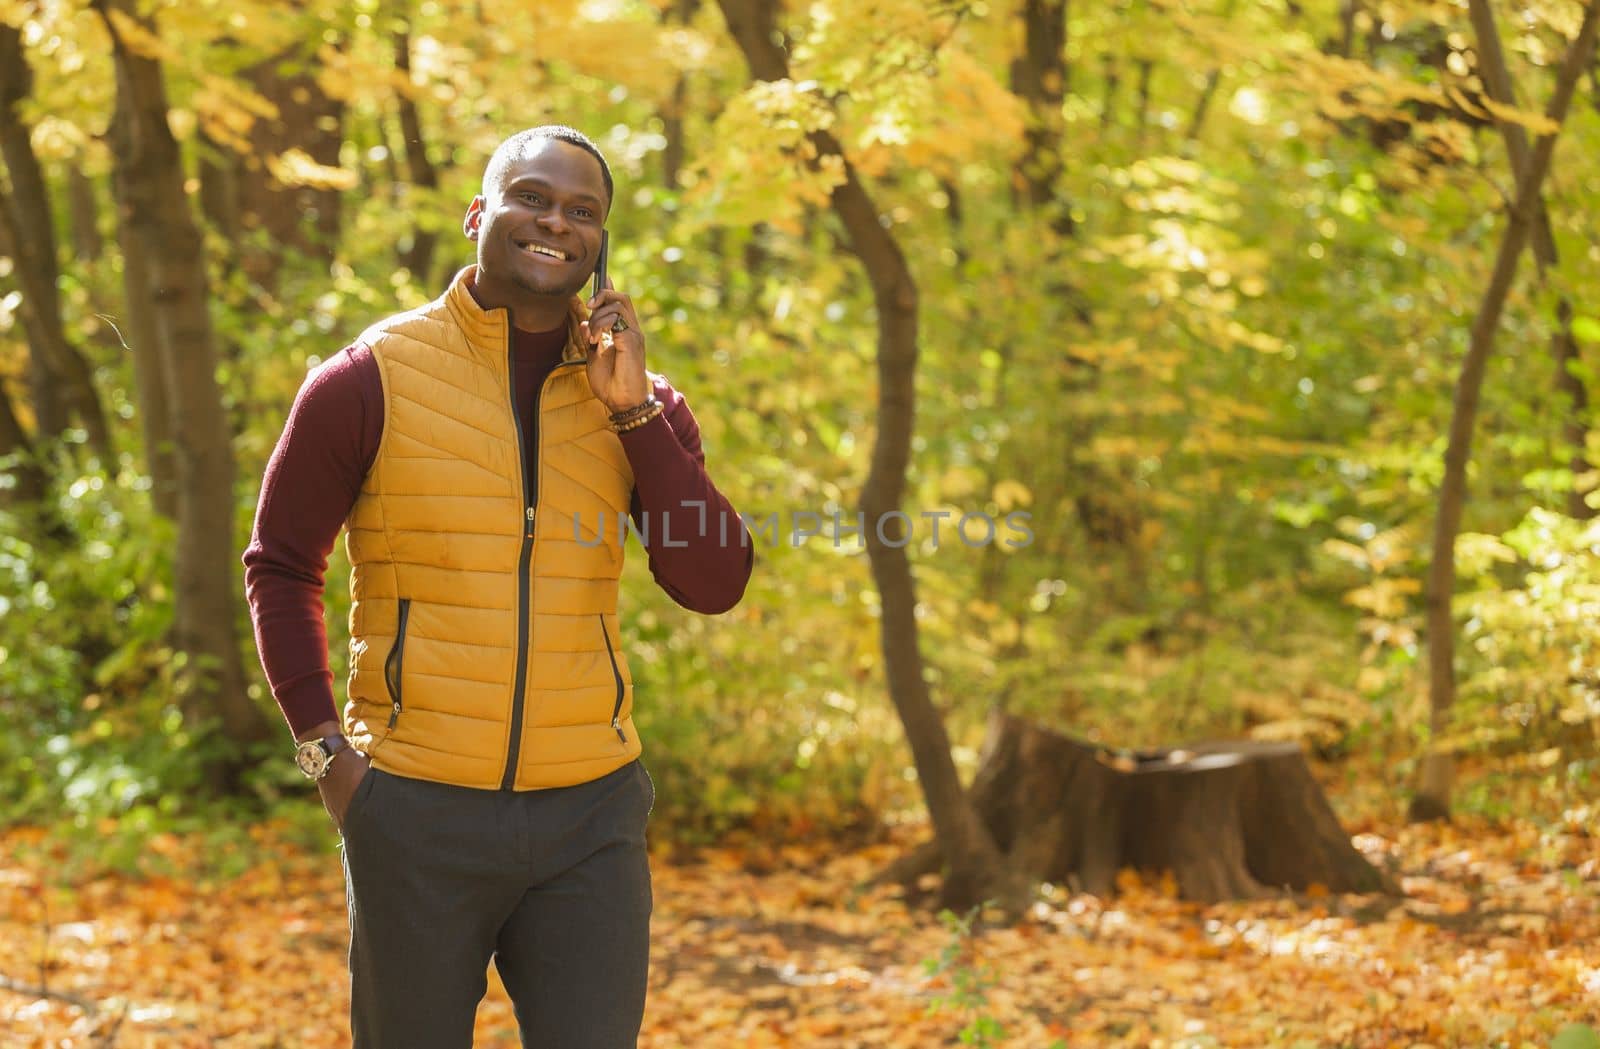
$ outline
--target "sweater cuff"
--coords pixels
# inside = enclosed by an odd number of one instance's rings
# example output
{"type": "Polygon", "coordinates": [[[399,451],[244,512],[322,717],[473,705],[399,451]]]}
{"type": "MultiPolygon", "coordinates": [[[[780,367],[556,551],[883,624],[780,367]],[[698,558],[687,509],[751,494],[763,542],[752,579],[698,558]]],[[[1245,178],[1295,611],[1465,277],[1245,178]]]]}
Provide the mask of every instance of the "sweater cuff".
{"type": "Polygon", "coordinates": [[[299,680],[278,692],[275,697],[294,735],[298,736],[322,722],[340,720],[331,685],[332,677],[331,672],[325,672],[299,680]]]}
{"type": "Polygon", "coordinates": [[[662,411],[645,424],[623,432],[618,436],[632,464],[637,465],[653,458],[653,452],[668,447],[681,447],[666,417],[666,412],[662,411]]]}

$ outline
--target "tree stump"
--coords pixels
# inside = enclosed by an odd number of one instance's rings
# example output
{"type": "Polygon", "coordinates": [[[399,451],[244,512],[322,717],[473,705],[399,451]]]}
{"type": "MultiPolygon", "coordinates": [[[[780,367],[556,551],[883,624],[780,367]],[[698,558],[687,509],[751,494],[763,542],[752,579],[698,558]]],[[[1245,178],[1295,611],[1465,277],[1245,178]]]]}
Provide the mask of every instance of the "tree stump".
{"type": "MultiPolygon", "coordinates": [[[[1131,753],[1110,752],[998,712],[993,715],[980,765],[968,797],[1013,868],[1028,877],[1099,895],[1115,893],[1117,872],[1126,866],[1147,874],[1173,872],[1181,898],[1204,902],[1260,896],[1285,888],[1304,890],[1316,883],[1332,892],[1399,892],[1392,879],[1369,863],[1351,844],[1295,744],[1230,740],[1131,753]]],[[[931,842],[894,864],[882,879],[909,881],[942,866],[937,844],[931,842]]]]}

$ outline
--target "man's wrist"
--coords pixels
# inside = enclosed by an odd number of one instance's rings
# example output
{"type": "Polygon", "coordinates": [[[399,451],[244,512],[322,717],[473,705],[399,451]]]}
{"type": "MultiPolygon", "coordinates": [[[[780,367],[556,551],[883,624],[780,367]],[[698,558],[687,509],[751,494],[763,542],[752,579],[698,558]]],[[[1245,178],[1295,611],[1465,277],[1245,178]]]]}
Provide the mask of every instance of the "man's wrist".
{"type": "Polygon", "coordinates": [[[300,743],[320,739],[332,735],[343,735],[343,726],[337,721],[330,720],[322,722],[295,735],[295,742],[300,743]]]}
{"type": "Polygon", "coordinates": [[[653,391],[648,391],[636,397],[624,398],[619,401],[603,401],[611,416],[624,415],[631,411],[639,411],[655,400],[653,391]]]}

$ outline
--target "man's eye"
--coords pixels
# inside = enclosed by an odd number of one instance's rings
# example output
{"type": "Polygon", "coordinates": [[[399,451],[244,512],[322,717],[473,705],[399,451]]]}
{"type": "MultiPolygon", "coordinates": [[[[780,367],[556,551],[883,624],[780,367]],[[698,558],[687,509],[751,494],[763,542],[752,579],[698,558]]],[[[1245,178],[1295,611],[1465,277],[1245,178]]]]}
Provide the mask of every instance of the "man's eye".
{"type": "Polygon", "coordinates": [[[592,212],[585,208],[574,209],[574,214],[581,218],[586,219],[592,217],[592,212]]]}
{"type": "Polygon", "coordinates": [[[538,203],[542,200],[538,194],[530,193],[525,193],[521,195],[522,199],[530,203],[538,203]]]}

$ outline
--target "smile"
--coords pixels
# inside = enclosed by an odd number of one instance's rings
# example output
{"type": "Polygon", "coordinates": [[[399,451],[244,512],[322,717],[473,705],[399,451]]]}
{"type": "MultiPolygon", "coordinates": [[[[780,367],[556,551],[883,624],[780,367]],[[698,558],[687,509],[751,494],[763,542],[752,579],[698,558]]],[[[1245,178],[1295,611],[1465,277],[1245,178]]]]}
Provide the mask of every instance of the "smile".
{"type": "Polygon", "coordinates": [[[562,261],[571,261],[571,256],[560,249],[536,242],[529,241],[525,242],[515,242],[517,247],[527,253],[553,258],[562,261]]]}

